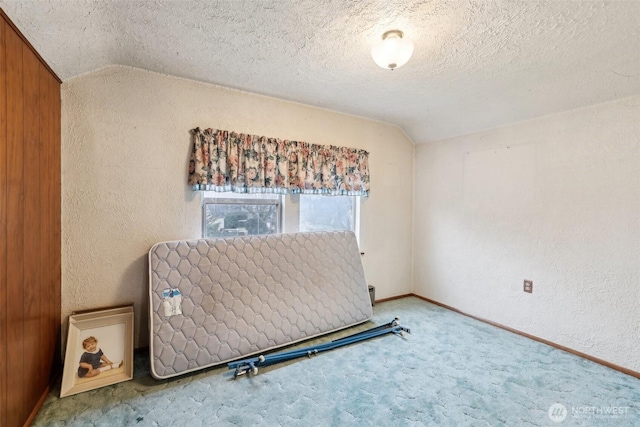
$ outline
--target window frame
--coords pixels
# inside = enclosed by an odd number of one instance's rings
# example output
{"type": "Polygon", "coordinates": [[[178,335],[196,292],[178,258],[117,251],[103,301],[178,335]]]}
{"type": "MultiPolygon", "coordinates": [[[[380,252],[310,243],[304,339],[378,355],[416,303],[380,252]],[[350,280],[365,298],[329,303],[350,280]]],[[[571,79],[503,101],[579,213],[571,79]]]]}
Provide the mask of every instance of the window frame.
{"type": "MultiPolygon", "coordinates": [[[[276,205],[277,219],[276,234],[289,233],[295,233],[300,232],[300,197],[304,197],[306,193],[286,193],[288,194],[255,192],[243,193],[228,192],[220,193],[212,191],[201,191],[201,238],[208,239],[213,239],[218,237],[210,237],[206,236],[207,212],[207,206],[211,204],[268,205],[276,205]]],[[[322,196],[325,197],[350,197],[354,204],[354,217],[353,232],[355,233],[358,243],[360,243],[361,220],[361,210],[362,196],[356,195],[350,195],[346,196],[322,196]]]]}

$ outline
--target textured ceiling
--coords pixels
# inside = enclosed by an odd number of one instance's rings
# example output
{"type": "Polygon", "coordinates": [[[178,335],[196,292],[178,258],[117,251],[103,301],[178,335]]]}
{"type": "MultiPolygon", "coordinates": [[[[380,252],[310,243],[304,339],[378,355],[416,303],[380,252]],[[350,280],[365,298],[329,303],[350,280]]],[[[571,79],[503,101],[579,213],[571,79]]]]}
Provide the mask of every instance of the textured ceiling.
{"type": "Polygon", "coordinates": [[[431,1],[364,0],[360,1],[332,0],[156,0],[146,1],[102,0],[0,1],[0,5],[63,80],[112,64],[125,65],[222,85],[387,122],[400,126],[415,143],[424,143],[640,93],[640,1],[435,0],[431,1]],[[385,30],[400,29],[415,42],[414,56],[408,64],[392,72],[376,67],[370,56],[370,47],[385,30]]]}

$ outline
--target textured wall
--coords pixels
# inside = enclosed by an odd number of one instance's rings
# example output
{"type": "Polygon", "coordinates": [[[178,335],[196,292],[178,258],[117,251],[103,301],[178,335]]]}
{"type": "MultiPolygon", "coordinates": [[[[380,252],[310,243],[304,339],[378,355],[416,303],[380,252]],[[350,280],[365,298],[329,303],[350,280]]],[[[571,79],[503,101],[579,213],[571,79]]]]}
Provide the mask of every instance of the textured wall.
{"type": "Polygon", "coordinates": [[[361,249],[366,252],[363,262],[368,282],[374,284],[379,299],[411,292],[412,208],[412,166],[413,145],[401,130],[394,126],[271,98],[126,67],[113,66],[67,80],[62,87],[62,168],[63,274],[62,307],[63,323],[70,311],[131,301],[136,304],[136,346],[147,346],[147,251],[158,241],[199,238],[201,231],[200,195],[190,190],[186,184],[191,139],[189,130],[195,127],[211,127],[309,142],[362,148],[370,151],[371,196],[361,203],[361,249]],[[406,178],[401,186],[396,181],[401,177],[406,178]]]}
{"type": "Polygon", "coordinates": [[[415,291],[419,294],[467,312],[517,329],[636,371],[640,371],[640,210],[640,95],[427,145],[417,145],[415,162],[414,269],[415,291]],[[523,279],[533,279],[533,294],[522,293],[523,279]]]}

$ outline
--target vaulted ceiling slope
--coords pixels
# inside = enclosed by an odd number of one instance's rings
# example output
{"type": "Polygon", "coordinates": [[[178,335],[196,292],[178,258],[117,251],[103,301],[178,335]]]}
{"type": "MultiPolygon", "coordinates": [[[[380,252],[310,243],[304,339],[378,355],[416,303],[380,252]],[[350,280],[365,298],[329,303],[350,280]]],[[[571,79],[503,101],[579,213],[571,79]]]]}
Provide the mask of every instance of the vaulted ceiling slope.
{"type": "Polygon", "coordinates": [[[63,80],[106,66],[119,64],[249,91],[387,122],[401,127],[415,143],[424,143],[593,104],[640,94],[640,0],[607,0],[540,1],[532,0],[251,0],[0,0],[1,6],[63,80]],[[400,29],[415,42],[415,54],[408,64],[392,72],[376,67],[370,56],[370,46],[388,29],[400,29]]]}

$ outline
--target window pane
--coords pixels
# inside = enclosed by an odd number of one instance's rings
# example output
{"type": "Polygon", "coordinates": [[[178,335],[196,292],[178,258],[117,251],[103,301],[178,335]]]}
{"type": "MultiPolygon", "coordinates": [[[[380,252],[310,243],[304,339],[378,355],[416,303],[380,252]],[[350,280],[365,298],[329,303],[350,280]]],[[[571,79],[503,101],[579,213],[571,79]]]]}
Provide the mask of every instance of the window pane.
{"type": "Polygon", "coordinates": [[[354,217],[355,213],[354,200],[354,196],[334,196],[312,195],[300,195],[300,231],[305,232],[345,230],[354,230],[354,217]]]}
{"type": "Polygon", "coordinates": [[[249,235],[264,234],[273,234],[278,232],[278,205],[274,204],[265,204],[209,203],[206,204],[205,233],[205,237],[223,237],[249,235]]]}

